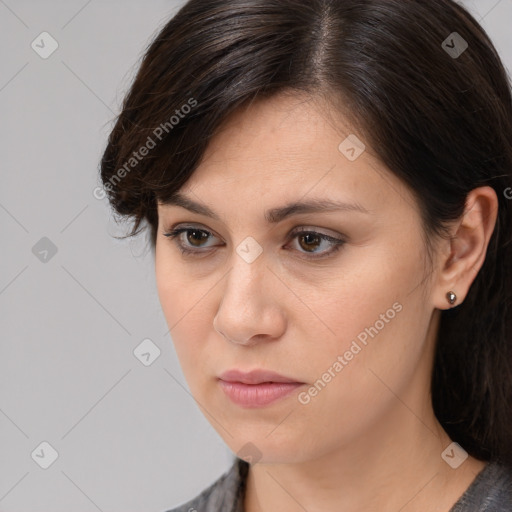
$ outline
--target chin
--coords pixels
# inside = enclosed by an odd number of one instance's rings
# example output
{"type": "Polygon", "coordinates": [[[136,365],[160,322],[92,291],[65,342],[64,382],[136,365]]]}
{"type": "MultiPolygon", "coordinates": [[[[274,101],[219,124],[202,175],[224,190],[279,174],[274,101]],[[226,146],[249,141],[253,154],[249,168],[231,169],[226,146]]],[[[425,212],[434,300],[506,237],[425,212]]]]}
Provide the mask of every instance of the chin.
{"type": "MultiPolygon", "coordinates": [[[[234,455],[252,464],[258,463],[267,464],[290,464],[303,462],[315,457],[316,453],[315,449],[311,445],[311,438],[306,443],[301,439],[300,435],[290,435],[284,428],[281,436],[276,434],[280,427],[270,434],[275,427],[255,428],[249,429],[241,425],[238,430],[232,426],[225,427],[234,437],[230,437],[226,432],[217,431],[234,455]]],[[[308,438],[307,432],[304,432],[304,439],[308,438]]]]}

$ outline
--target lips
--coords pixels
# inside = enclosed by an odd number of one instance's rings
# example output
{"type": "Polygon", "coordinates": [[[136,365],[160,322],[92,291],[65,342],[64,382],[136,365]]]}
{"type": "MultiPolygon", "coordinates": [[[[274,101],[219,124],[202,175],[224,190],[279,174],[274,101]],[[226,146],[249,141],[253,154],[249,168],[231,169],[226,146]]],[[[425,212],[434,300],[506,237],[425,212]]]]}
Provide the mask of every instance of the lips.
{"type": "Polygon", "coordinates": [[[238,370],[231,370],[223,373],[219,379],[220,386],[228,398],[237,405],[246,408],[252,408],[263,407],[289,395],[296,389],[304,384],[279,374],[265,370],[257,370],[249,372],[242,372],[238,370]]]}
{"type": "Polygon", "coordinates": [[[237,370],[230,370],[223,373],[220,377],[221,380],[228,382],[236,382],[244,384],[259,384],[268,382],[281,383],[303,383],[291,378],[286,377],[275,372],[264,370],[254,370],[250,372],[244,372],[237,370]]]}

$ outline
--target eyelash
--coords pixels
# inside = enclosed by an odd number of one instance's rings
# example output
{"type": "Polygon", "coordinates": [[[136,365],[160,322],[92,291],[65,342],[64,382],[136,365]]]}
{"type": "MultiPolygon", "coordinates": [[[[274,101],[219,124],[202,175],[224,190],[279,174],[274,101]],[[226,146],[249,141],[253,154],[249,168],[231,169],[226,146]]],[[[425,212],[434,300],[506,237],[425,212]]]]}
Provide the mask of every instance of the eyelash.
{"type": "MultiPolygon", "coordinates": [[[[312,256],[306,255],[303,259],[312,260],[317,260],[326,258],[331,256],[338,252],[346,242],[345,240],[302,228],[295,230],[290,234],[291,240],[300,235],[312,235],[321,239],[332,243],[333,245],[332,249],[322,253],[322,256],[312,256]]],[[[177,237],[185,232],[193,231],[197,231],[211,235],[210,231],[193,227],[184,227],[180,228],[176,228],[164,234],[164,236],[174,241],[174,242],[180,250],[183,255],[190,256],[197,256],[209,252],[208,250],[200,250],[189,249],[183,245],[177,237]]]]}

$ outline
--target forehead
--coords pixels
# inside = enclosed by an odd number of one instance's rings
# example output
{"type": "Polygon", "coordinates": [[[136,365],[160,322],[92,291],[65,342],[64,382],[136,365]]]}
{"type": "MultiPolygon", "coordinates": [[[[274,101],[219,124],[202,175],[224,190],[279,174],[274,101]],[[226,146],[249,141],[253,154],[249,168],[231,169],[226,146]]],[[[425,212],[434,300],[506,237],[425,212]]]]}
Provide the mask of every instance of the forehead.
{"type": "Polygon", "coordinates": [[[183,189],[194,189],[201,187],[219,187],[226,189],[231,185],[260,186],[263,193],[283,187],[294,187],[298,193],[307,193],[306,187],[318,182],[320,188],[328,184],[338,183],[346,189],[361,186],[366,182],[376,184],[380,174],[387,171],[377,158],[373,157],[368,147],[357,159],[350,161],[340,149],[340,145],[350,136],[354,136],[353,130],[341,115],[333,114],[329,106],[319,99],[303,95],[292,95],[288,93],[255,102],[240,108],[225,120],[208,145],[199,165],[183,189]]]}
{"type": "Polygon", "coordinates": [[[199,165],[180,192],[190,198],[213,205],[216,211],[231,212],[233,207],[245,209],[270,209],[304,200],[324,199],[360,205],[370,211],[376,211],[387,206],[394,206],[393,201],[407,199],[414,208],[412,197],[401,182],[374,156],[369,146],[354,159],[349,159],[342,149],[346,149],[346,141],[356,136],[341,115],[333,114],[328,105],[318,99],[299,95],[282,94],[243,106],[226,119],[209,143],[199,165]]]}
{"type": "MultiPolygon", "coordinates": [[[[337,115],[338,125],[334,126],[331,119],[326,115],[328,108],[320,99],[302,95],[282,94],[241,106],[223,122],[208,146],[201,163],[204,167],[222,160],[243,161],[249,165],[253,162],[265,162],[269,165],[275,163],[282,167],[288,161],[302,160],[306,161],[310,160],[317,161],[322,154],[328,156],[337,150],[344,127],[348,136],[350,129],[344,126],[344,120],[337,115]]],[[[259,174],[264,174],[267,168],[262,168],[259,174]]]]}

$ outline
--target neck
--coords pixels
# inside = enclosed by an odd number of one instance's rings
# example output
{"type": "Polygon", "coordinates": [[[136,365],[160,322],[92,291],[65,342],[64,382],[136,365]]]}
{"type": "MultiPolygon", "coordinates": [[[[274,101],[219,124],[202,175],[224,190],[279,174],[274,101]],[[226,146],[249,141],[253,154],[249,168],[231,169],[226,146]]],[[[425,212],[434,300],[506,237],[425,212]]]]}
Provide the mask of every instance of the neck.
{"type": "Polygon", "coordinates": [[[447,512],[467,488],[485,463],[469,457],[455,470],[442,459],[441,453],[452,442],[435,417],[432,408],[424,414],[411,414],[411,410],[398,400],[395,409],[369,431],[359,433],[358,438],[343,446],[335,448],[315,459],[296,463],[256,464],[250,467],[247,481],[245,501],[245,512],[267,512],[275,510],[286,510],[290,512],[340,512],[361,512],[371,510],[383,512],[411,512],[429,510],[447,512]]]}

